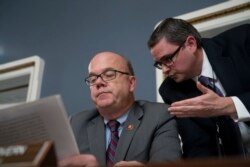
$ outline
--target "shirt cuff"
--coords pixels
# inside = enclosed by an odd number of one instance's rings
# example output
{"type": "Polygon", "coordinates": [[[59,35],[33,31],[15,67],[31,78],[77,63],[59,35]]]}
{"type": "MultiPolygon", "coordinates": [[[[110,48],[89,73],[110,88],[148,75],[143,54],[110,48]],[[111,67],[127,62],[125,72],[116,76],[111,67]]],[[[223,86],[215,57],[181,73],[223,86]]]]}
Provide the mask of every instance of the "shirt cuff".
{"type": "Polygon", "coordinates": [[[245,121],[250,120],[250,114],[248,110],[247,110],[245,106],[239,98],[235,96],[233,96],[231,97],[233,101],[236,108],[236,110],[238,118],[234,120],[237,121],[245,121]]]}

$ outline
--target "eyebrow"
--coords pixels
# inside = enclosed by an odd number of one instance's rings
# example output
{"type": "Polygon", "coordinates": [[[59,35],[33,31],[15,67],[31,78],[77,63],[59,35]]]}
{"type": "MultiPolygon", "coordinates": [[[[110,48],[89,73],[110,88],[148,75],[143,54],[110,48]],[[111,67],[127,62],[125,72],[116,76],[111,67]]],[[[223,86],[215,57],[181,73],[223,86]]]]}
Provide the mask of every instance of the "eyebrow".
{"type": "Polygon", "coordinates": [[[181,48],[183,44],[179,46],[174,52],[169,54],[165,54],[165,55],[161,57],[160,61],[163,61],[164,59],[168,59],[175,56],[179,51],[181,48]]]}

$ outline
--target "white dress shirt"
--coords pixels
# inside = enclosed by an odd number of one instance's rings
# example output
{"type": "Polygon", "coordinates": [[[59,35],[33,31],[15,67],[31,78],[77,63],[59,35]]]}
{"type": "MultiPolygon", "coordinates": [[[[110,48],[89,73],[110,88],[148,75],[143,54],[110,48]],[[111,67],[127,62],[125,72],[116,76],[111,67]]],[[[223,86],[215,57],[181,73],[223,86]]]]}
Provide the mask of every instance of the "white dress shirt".
{"type": "MultiPolygon", "coordinates": [[[[120,137],[125,123],[127,119],[128,115],[130,111],[124,114],[120,117],[115,120],[117,121],[121,124],[120,125],[118,129],[118,136],[120,137]]],[[[111,132],[108,126],[107,125],[107,124],[109,120],[104,119],[104,122],[106,126],[106,151],[111,140],[111,132]]]]}
{"type": "MultiPolygon", "coordinates": [[[[217,77],[213,70],[211,65],[204,50],[205,49],[202,49],[203,55],[203,59],[202,70],[200,75],[205,76],[211,78],[213,78],[216,86],[218,87],[225,97],[226,95],[226,93],[220,81],[217,77]]],[[[245,106],[239,98],[235,96],[231,96],[232,99],[236,108],[237,116],[239,117],[234,121],[243,121],[248,120],[250,119],[250,115],[248,111],[245,106]]],[[[198,77],[198,75],[195,80],[197,81],[198,77]]]]}

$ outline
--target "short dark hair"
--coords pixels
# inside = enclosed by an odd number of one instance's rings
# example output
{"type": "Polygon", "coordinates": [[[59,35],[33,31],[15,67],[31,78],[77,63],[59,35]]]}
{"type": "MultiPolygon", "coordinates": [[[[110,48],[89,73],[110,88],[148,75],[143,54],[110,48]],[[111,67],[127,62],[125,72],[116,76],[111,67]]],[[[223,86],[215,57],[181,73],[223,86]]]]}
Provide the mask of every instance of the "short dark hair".
{"type": "Polygon", "coordinates": [[[148,46],[150,50],[153,47],[164,37],[168,42],[179,45],[183,44],[183,43],[189,35],[193,36],[196,40],[197,44],[197,47],[200,48],[201,46],[201,36],[195,27],[188,22],[184,20],[180,19],[171,18],[167,18],[161,22],[155,29],[151,35],[149,40],[148,41],[148,46]]]}

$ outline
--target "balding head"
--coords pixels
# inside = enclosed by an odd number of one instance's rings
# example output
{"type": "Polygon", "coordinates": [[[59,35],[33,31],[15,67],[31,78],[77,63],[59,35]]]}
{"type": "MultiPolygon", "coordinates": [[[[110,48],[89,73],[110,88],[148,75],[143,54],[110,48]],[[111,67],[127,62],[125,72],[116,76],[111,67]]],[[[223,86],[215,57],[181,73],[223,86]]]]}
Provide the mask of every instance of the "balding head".
{"type": "Polygon", "coordinates": [[[100,114],[105,118],[109,120],[111,119],[115,119],[119,117],[125,113],[128,112],[134,101],[134,95],[133,93],[136,85],[136,81],[132,67],[130,63],[127,59],[120,55],[112,52],[101,52],[94,56],[90,62],[88,69],[89,71],[89,76],[87,81],[90,83],[91,97],[97,108],[100,114]]]}
{"type": "Polygon", "coordinates": [[[106,52],[101,52],[95,55],[90,62],[89,67],[88,66],[89,73],[91,73],[91,69],[95,69],[97,68],[101,70],[102,70],[107,67],[107,65],[111,68],[117,69],[128,72],[129,73],[132,75],[134,75],[134,71],[131,64],[129,60],[128,60],[124,57],[120,55],[113,52],[108,52],[108,51],[106,52]]]}

